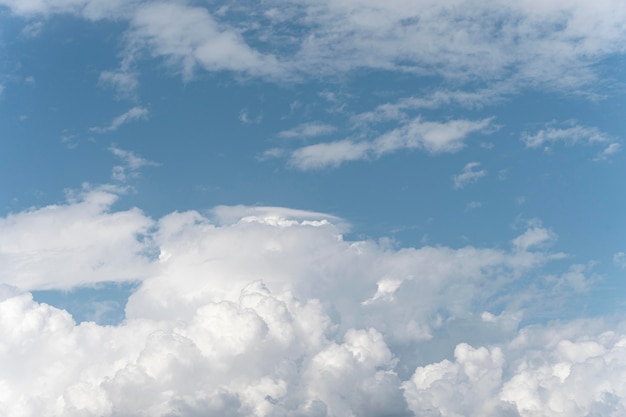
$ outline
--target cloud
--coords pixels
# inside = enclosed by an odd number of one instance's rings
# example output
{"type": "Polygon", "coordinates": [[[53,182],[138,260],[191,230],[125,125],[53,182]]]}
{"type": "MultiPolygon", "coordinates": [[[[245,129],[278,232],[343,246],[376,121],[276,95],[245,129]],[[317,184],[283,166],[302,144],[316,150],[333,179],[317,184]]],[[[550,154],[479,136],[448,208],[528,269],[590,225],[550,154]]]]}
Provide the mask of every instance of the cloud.
{"type": "Polygon", "coordinates": [[[364,142],[354,142],[346,140],[311,145],[300,148],[292,152],[289,158],[289,164],[294,167],[301,170],[308,170],[330,168],[338,167],[345,162],[366,159],[371,149],[371,144],[364,142]]]}
{"type": "MultiPolygon", "coordinates": [[[[4,284],[0,286],[0,363],[0,409],[9,415],[36,416],[48,413],[66,417],[132,415],[162,416],[215,414],[238,416],[358,415],[531,416],[545,410],[544,415],[581,415],[624,411],[626,396],[622,382],[626,376],[626,323],[607,320],[561,322],[517,328],[524,311],[550,304],[552,291],[532,292],[544,265],[559,256],[544,248],[555,236],[535,223],[513,241],[513,249],[433,246],[396,248],[369,240],[345,240],[346,224],[340,219],[323,213],[276,207],[219,206],[204,214],[194,211],[174,212],[153,221],[137,209],[113,210],[120,190],[109,186],[71,193],[64,204],[35,208],[0,219],[0,269],[4,284]],[[118,325],[101,326],[91,322],[76,323],[67,312],[33,300],[27,290],[70,287],[130,279],[141,281],[127,303],[125,320],[118,325]],[[505,293],[522,284],[534,296],[512,302],[505,293]]],[[[561,284],[540,281],[550,289],[561,284]]],[[[563,277],[580,271],[575,265],[563,277]]],[[[143,165],[129,157],[129,165],[143,165]]]]}
{"type": "Polygon", "coordinates": [[[465,187],[466,185],[477,182],[479,179],[487,174],[487,171],[483,169],[477,170],[481,163],[475,162],[471,162],[466,164],[461,173],[457,175],[453,176],[454,189],[460,189],[465,187]]]}
{"type": "Polygon", "coordinates": [[[623,252],[618,252],[613,255],[613,263],[617,266],[622,269],[626,269],[626,254],[623,252]]]}
{"type": "Polygon", "coordinates": [[[320,169],[339,166],[344,162],[367,159],[377,159],[386,154],[406,149],[422,149],[433,154],[455,152],[464,147],[464,139],[472,133],[484,131],[490,126],[491,118],[476,121],[466,120],[452,120],[444,123],[423,121],[418,117],[405,123],[400,127],[392,130],[370,141],[359,141],[343,140],[306,146],[293,151],[289,158],[289,165],[302,170],[320,169]]]}
{"type": "Polygon", "coordinates": [[[536,225],[531,224],[529,228],[524,233],[512,240],[513,247],[519,250],[526,251],[531,248],[540,247],[555,241],[557,237],[555,233],[539,225],[535,224],[536,225]]]}
{"type": "Polygon", "coordinates": [[[164,59],[180,68],[185,78],[192,77],[195,67],[210,71],[230,71],[282,81],[338,75],[364,68],[421,76],[434,75],[459,83],[486,81],[491,84],[505,85],[507,89],[539,86],[567,91],[593,87],[600,77],[594,64],[624,51],[626,9],[620,0],[600,0],[591,4],[586,0],[554,1],[540,5],[534,0],[511,3],[506,1],[444,2],[429,0],[417,3],[405,0],[396,0],[383,3],[366,0],[349,0],[296,3],[286,0],[240,5],[236,8],[222,8],[211,13],[207,8],[171,1],[152,2],[112,0],[58,0],[44,1],[0,0],[0,4],[18,16],[46,18],[55,14],[71,14],[91,20],[109,19],[130,22],[130,28],[125,37],[129,44],[164,59]]]}
{"type": "Polygon", "coordinates": [[[121,149],[115,146],[108,148],[114,155],[123,161],[124,165],[114,166],[112,172],[112,178],[118,181],[125,182],[129,177],[136,177],[139,169],[146,166],[160,166],[156,162],[145,159],[137,155],[131,151],[121,149]]]}
{"type": "Polygon", "coordinates": [[[600,161],[607,160],[610,156],[615,154],[621,151],[622,147],[623,146],[619,143],[615,142],[614,143],[610,143],[606,148],[599,152],[597,156],[594,159],[594,161],[600,161]]]}
{"type": "Polygon", "coordinates": [[[99,77],[99,85],[111,87],[121,96],[126,97],[133,96],[138,86],[138,76],[136,73],[128,71],[102,71],[99,77]]]}
{"type": "Polygon", "coordinates": [[[324,123],[318,122],[311,122],[307,123],[304,123],[294,128],[287,130],[282,131],[278,133],[278,137],[290,139],[295,138],[299,138],[303,139],[308,138],[326,135],[333,133],[336,129],[335,127],[324,123]]]}
{"type": "Polygon", "coordinates": [[[64,288],[103,281],[123,281],[140,279],[146,274],[149,261],[146,244],[139,241],[139,236],[146,233],[152,225],[152,220],[146,217],[137,208],[126,211],[108,212],[118,197],[121,190],[113,188],[92,189],[88,187],[77,194],[71,194],[66,204],[52,205],[9,215],[0,219],[0,273],[3,277],[3,282],[26,290],[57,288],[64,288]]]}
{"type": "Polygon", "coordinates": [[[93,127],[88,130],[98,133],[104,133],[117,130],[118,128],[127,123],[134,120],[147,119],[149,113],[148,109],[139,106],[135,106],[123,114],[113,119],[109,126],[101,127],[93,127]]]}
{"type": "Polygon", "coordinates": [[[186,79],[191,78],[196,67],[211,71],[233,71],[246,73],[257,76],[276,76],[282,73],[275,58],[270,55],[264,55],[249,47],[238,32],[224,24],[220,24],[205,8],[188,6],[183,4],[162,2],[144,4],[138,8],[131,21],[131,30],[129,35],[134,45],[144,45],[153,56],[165,57],[167,61],[179,67],[186,79]]]}
{"type": "Polygon", "coordinates": [[[606,160],[612,155],[621,150],[621,144],[617,142],[615,138],[608,134],[597,129],[599,128],[580,125],[573,125],[569,122],[571,126],[562,128],[550,126],[533,134],[525,133],[522,136],[522,140],[528,148],[537,148],[543,146],[549,151],[551,144],[562,143],[568,146],[578,145],[579,144],[589,146],[603,145],[606,148],[599,152],[594,161],[606,160]]]}

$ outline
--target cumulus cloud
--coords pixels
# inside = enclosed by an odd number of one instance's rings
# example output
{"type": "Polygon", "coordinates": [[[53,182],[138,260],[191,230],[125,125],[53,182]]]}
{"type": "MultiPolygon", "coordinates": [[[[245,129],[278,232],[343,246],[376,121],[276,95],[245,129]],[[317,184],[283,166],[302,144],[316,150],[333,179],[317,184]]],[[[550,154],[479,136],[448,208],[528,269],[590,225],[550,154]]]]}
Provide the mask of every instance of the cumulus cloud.
{"type": "Polygon", "coordinates": [[[481,163],[475,162],[471,162],[466,164],[461,173],[457,175],[453,176],[454,189],[459,189],[463,188],[467,185],[475,182],[487,174],[487,171],[483,169],[478,169],[481,163]]]}
{"type": "MultiPolygon", "coordinates": [[[[195,211],[175,212],[154,221],[136,209],[116,211],[111,207],[121,191],[108,186],[72,194],[65,203],[9,215],[0,221],[0,266],[4,283],[0,288],[0,363],[0,410],[10,416],[116,416],[120,415],[187,416],[213,414],[239,416],[370,416],[389,415],[478,416],[591,415],[618,415],[626,407],[623,381],[626,377],[626,322],[582,321],[516,328],[525,306],[510,304],[502,290],[535,280],[541,267],[558,256],[541,245],[555,236],[535,224],[514,240],[512,250],[468,246],[456,249],[439,246],[397,249],[369,240],[353,241],[343,238],[348,226],[341,219],[321,213],[276,207],[219,206],[204,214],[195,211]],[[127,301],[125,321],[116,326],[101,326],[89,321],[77,324],[67,312],[33,300],[28,289],[65,288],[98,282],[137,279],[141,283],[127,301]]],[[[524,301],[544,303],[549,294],[524,301]]],[[[578,273],[576,265],[563,277],[578,273]]]]}
{"type": "Polygon", "coordinates": [[[406,149],[422,149],[432,154],[456,152],[464,147],[464,139],[473,133],[486,131],[492,122],[491,118],[476,121],[466,120],[453,120],[446,122],[435,122],[423,121],[418,117],[370,141],[360,141],[344,140],[310,145],[297,149],[290,154],[289,164],[294,167],[303,170],[319,169],[338,166],[349,161],[368,159],[377,159],[386,154],[406,149]]]}
{"type": "Polygon", "coordinates": [[[140,106],[136,106],[121,115],[116,117],[111,121],[110,125],[102,127],[94,127],[90,128],[90,131],[98,133],[104,133],[117,130],[118,128],[127,123],[134,120],[147,119],[149,113],[148,109],[140,106]]]}

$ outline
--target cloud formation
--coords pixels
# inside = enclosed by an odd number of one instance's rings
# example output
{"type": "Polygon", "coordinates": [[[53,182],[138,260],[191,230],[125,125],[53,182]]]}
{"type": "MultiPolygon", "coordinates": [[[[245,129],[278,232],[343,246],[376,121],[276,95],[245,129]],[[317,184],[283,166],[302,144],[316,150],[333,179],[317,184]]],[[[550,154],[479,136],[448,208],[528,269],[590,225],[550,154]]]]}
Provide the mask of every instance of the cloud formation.
{"type": "Polygon", "coordinates": [[[114,118],[108,126],[100,127],[93,127],[88,130],[98,133],[104,133],[108,132],[115,131],[120,127],[125,124],[131,121],[135,120],[148,119],[149,111],[146,107],[136,106],[121,115],[114,118]]]}
{"type": "Polygon", "coordinates": [[[522,136],[522,140],[528,148],[538,148],[543,146],[545,150],[550,150],[550,146],[558,143],[562,143],[568,146],[578,145],[595,146],[603,146],[604,150],[600,151],[594,160],[598,161],[605,160],[621,150],[621,145],[617,139],[606,133],[599,130],[598,128],[574,124],[570,122],[568,127],[558,128],[560,127],[549,126],[532,134],[526,132],[522,136]]]}
{"type": "Polygon", "coordinates": [[[436,75],[456,81],[486,80],[505,83],[511,86],[539,85],[555,89],[578,89],[599,79],[591,64],[624,50],[626,9],[620,0],[600,0],[591,4],[585,0],[538,2],[534,0],[516,2],[455,0],[451,2],[395,0],[383,3],[366,0],[349,0],[295,3],[288,0],[278,0],[227,7],[214,6],[207,8],[175,1],[148,2],[144,1],[61,0],[41,1],[1,0],[0,4],[21,17],[47,17],[54,14],[70,14],[91,20],[111,19],[130,21],[131,27],[126,38],[130,44],[176,65],[185,77],[190,77],[196,67],[211,71],[230,71],[276,79],[293,79],[334,75],[365,68],[421,75],[436,75]],[[299,31],[293,31],[293,25],[298,25],[299,31]]]}
{"type": "MultiPolygon", "coordinates": [[[[59,416],[189,416],[207,414],[242,416],[347,416],[351,415],[534,416],[540,410],[548,415],[617,415],[626,407],[625,374],[626,323],[606,320],[568,322],[518,328],[523,313],[548,304],[553,292],[534,289],[532,283],[546,262],[564,257],[547,246],[557,237],[536,222],[511,242],[510,249],[467,247],[392,248],[381,242],[344,240],[347,225],[335,217],[319,213],[275,207],[219,206],[204,215],[194,211],[175,212],[153,221],[138,210],[116,211],[111,208],[121,190],[112,187],[86,188],[62,204],[9,215],[0,221],[0,267],[5,281],[0,288],[0,389],[0,411],[9,416],[36,416],[51,412],[59,416]],[[101,326],[92,322],[76,323],[67,312],[33,301],[28,289],[65,288],[130,278],[141,283],[128,300],[125,320],[117,326],[101,326]],[[504,292],[523,284],[515,301],[504,292]]],[[[557,290],[566,279],[577,285],[594,285],[576,264],[557,280],[540,282],[557,290]]]]}
{"type": "Polygon", "coordinates": [[[461,173],[457,175],[453,176],[454,189],[459,189],[463,188],[467,185],[475,182],[486,175],[487,171],[483,169],[478,169],[481,163],[475,162],[471,162],[466,164],[461,173]]]}
{"type": "Polygon", "coordinates": [[[470,135],[477,132],[484,132],[491,124],[492,118],[480,120],[453,120],[445,122],[438,122],[422,121],[421,117],[416,117],[397,128],[385,133],[370,141],[353,141],[348,139],[305,146],[292,151],[289,158],[289,164],[297,169],[306,170],[329,168],[336,167],[346,162],[367,159],[377,159],[387,154],[402,150],[421,149],[433,154],[455,152],[465,147],[464,140],[470,135]]]}

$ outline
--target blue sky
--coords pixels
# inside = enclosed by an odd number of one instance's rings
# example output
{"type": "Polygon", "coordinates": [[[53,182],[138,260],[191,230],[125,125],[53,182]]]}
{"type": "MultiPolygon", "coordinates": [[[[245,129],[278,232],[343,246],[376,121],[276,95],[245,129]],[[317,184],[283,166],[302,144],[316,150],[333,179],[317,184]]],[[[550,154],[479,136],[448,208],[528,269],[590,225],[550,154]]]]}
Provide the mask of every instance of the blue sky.
{"type": "MultiPolygon", "coordinates": [[[[16,369],[0,373],[0,387],[10,387],[0,405],[11,416],[37,415],[54,404],[56,415],[192,415],[209,412],[248,415],[377,415],[520,415],[617,415],[626,409],[626,390],[618,384],[577,399],[570,385],[577,368],[591,382],[599,382],[586,361],[601,360],[606,364],[623,349],[626,256],[625,123],[626,8],[618,0],[489,2],[478,0],[377,2],[368,0],[235,2],[211,1],[0,0],[0,277],[5,331],[19,336],[0,340],[9,352],[28,339],[47,346],[39,364],[20,377],[16,369]],[[210,381],[197,377],[173,390],[168,384],[187,371],[159,355],[166,350],[221,376],[210,381]],[[124,395],[137,368],[155,381],[144,401],[124,395]],[[81,351],[84,358],[100,358],[104,365],[81,375],[82,359],[51,367],[66,348],[81,351]],[[337,373],[366,381],[352,391],[341,393],[342,382],[323,373],[337,365],[337,373]],[[119,341],[118,349],[97,348],[84,341],[88,336],[119,341]],[[43,380],[59,371],[68,376],[52,390],[43,380]],[[461,405],[449,395],[461,389],[471,394],[461,405]],[[530,358],[536,353],[552,365],[544,369],[530,358]],[[478,393],[482,378],[500,381],[478,393]],[[217,371],[213,363],[247,363],[217,371]],[[380,394],[375,407],[365,400],[374,391],[380,394]],[[21,390],[34,380],[43,381],[29,393],[21,390]],[[472,374],[472,365],[489,370],[482,376],[472,374]],[[550,393],[545,399],[534,399],[540,387],[550,393]],[[64,337],[73,339],[73,347],[57,345],[64,337]],[[305,363],[292,373],[276,370],[305,363]]],[[[31,353],[26,347],[19,354],[1,353],[0,361],[25,362],[31,353]]],[[[611,380],[619,381],[626,367],[622,356],[611,380]]]]}

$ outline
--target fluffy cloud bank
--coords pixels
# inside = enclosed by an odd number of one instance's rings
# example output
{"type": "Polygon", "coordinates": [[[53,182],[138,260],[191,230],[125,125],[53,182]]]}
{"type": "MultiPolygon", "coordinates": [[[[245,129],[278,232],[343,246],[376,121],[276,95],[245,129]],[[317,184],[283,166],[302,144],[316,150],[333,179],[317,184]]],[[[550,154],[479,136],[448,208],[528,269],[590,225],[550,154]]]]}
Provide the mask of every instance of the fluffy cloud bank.
{"type": "Polygon", "coordinates": [[[176,212],[154,221],[138,210],[116,211],[112,208],[120,190],[86,188],[65,203],[7,216],[0,223],[0,265],[4,283],[0,288],[0,406],[2,416],[185,416],[208,415],[241,416],[554,416],[621,415],[626,409],[626,324],[617,320],[575,321],[517,328],[524,311],[550,300],[532,288],[543,265],[562,256],[545,248],[557,236],[535,223],[506,249],[463,247],[396,248],[387,241],[346,241],[342,236],[346,227],[340,219],[318,213],[271,207],[218,207],[209,212],[176,212]],[[125,321],[113,327],[90,322],[76,323],[67,312],[33,300],[27,289],[66,288],[104,280],[140,279],[141,285],[128,301],[125,321]]]}

